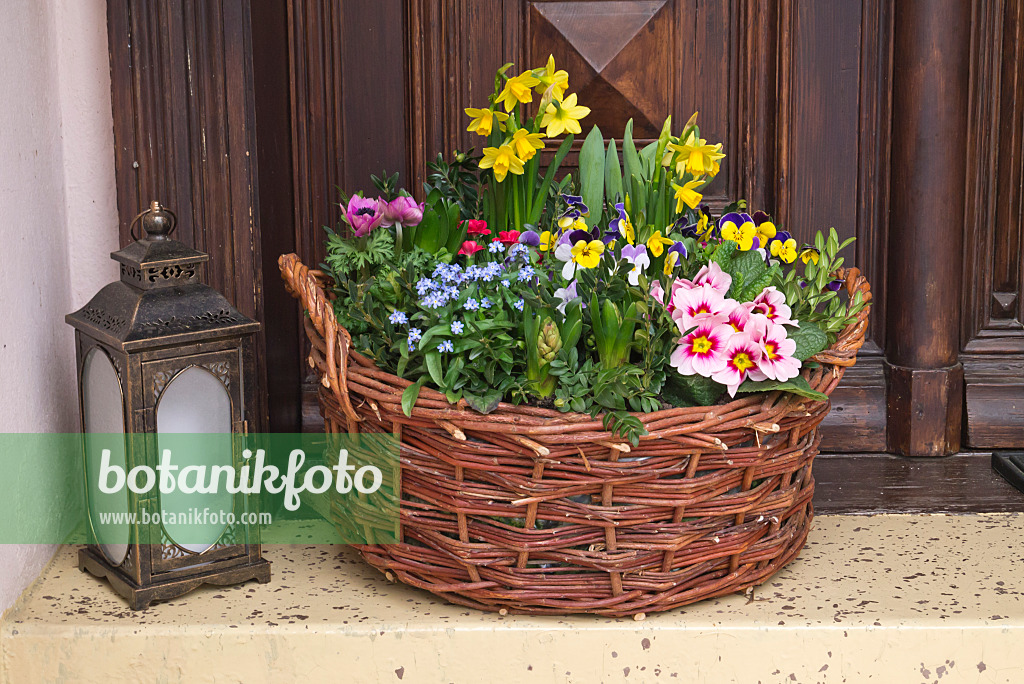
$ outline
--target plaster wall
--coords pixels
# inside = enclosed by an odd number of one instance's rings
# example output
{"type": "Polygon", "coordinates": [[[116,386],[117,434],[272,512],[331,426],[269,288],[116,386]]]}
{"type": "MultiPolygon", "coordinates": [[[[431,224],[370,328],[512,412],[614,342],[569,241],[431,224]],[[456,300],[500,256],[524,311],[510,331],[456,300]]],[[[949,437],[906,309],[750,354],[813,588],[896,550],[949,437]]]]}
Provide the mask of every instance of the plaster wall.
{"type": "MultiPolygon", "coordinates": [[[[79,430],[72,331],[63,323],[63,315],[81,306],[104,284],[116,278],[117,271],[107,255],[118,247],[105,6],[104,0],[5,0],[0,30],[0,432],[67,432],[79,430]]],[[[80,496],[78,474],[69,472],[59,454],[23,454],[14,470],[0,473],[1,515],[15,515],[52,538],[57,535],[51,528],[63,524],[59,512],[65,498],[80,496]]],[[[0,611],[7,609],[53,555],[53,545],[0,545],[0,611]]]]}

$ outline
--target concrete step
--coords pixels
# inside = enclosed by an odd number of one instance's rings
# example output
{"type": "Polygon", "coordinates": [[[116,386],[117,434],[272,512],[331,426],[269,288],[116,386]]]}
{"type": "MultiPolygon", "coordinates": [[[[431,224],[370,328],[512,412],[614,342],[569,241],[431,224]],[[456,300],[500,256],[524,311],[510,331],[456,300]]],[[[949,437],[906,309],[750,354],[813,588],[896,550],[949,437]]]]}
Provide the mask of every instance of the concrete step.
{"type": "Polygon", "coordinates": [[[801,557],[749,596],[733,595],[637,621],[630,619],[501,616],[455,607],[420,591],[390,583],[346,548],[325,546],[270,547],[265,555],[274,562],[271,584],[202,589],[181,598],[134,613],[101,581],[78,571],[74,548],[65,548],[4,617],[0,630],[0,681],[20,684],[43,682],[399,682],[403,684],[453,682],[694,682],[709,683],[1024,682],[1024,514],[819,516],[801,557]]]}

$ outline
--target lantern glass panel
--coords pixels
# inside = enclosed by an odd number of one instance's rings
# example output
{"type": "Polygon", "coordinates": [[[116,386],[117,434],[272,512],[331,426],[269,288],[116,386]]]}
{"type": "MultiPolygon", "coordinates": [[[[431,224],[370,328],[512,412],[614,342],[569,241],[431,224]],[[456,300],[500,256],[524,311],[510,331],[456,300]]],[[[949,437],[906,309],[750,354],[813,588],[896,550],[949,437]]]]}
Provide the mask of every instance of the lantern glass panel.
{"type": "MultiPolygon", "coordinates": [[[[161,454],[166,444],[187,445],[186,449],[172,449],[173,464],[178,466],[178,481],[193,487],[200,477],[212,481],[216,466],[232,466],[231,415],[231,400],[226,388],[216,375],[193,365],[177,375],[167,386],[160,398],[156,414],[159,450],[161,454]],[[159,436],[168,434],[209,435],[199,439],[169,441],[159,436]],[[191,467],[195,475],[188,478],[186,470],[191,467]]],[[[221,519],[219,513],[232,511],[233,495],[226,489],[225,476],[217,478],[215,493],[182,492],[180,487],[160,495],[161,508],[164,513],[164,528],[171,540],[183,549],[199,554],[214,545],[228,526],[221,519]],[[206,509],[217,514],[217,520],[189,520],[189,511],[206,509]]]]}
{"type": "Polygon", "coordinates": [[[89,515],[98,546],[111,564],[118,567],[124,560],[128,551],[129,527],[125,518],[129,505],[127,489],[123,487],[117,492],[105,493],[99,489],[103,452],[109,451],[109,465],[126,471],[126,456],[124,435],[124,414],[122,388],[110,357],[103,351],[94,347],[86,356],[82,370],[83,417],[86,451],[86,469],[88,480],[89,515]],[[118,522],[110,522],[110,514],[116,514],[118,522]]]}

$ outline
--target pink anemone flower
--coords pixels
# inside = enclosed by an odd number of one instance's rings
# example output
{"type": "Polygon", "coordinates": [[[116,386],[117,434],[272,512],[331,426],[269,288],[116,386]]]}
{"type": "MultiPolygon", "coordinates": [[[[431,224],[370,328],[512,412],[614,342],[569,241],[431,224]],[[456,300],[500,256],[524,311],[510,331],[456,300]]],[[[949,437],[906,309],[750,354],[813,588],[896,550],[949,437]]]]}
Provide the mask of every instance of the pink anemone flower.
{"type": "Polygon", "coordinates": [[[733,332],[730,326],[713,321],[704,321],[682,339],[670,358],[670,363],[680,374],[687,375],[697,374],[709,378],[724,367],[724,353],[730,336],[733,332]]]}
{"type": "Polygon", "coordinates": [[[345,210],[345,218],[352,228],[356,237],[363,237],[381,225],[384,218],[384,211],[387,204],[381,198],[373,199],[363,198],[356,195],[352,195],[345,210]]]}
{"type": "Polygon", "coordinates": [[[786,330],[783,326],[768,322],[766,326],[757,329],[752,338],[759,347],[761,352],[761,357],[757,364],[758,370],[771,380],[786,381],[795,377],[800,373],[801,361],[793,356],[796,349],[796,342],[788,338],[786,330]]]}
{"type": "Polygon", "coordinates": [[[785,295],[777,290],[774,286],[769,286],[751,302],[747,305],[753,314],[762,314],[770,321],[778,325],[792,325],[799,328],[799,323],[791,319],[791,308],[786,304],[785,295]]]}
{"type": "Polygon", "coordinates": [[[763,380],[767,377],[757,368],[761,357],[761,349],[748,333],[733,333],[729,339],[723,352],[724,362],[723,366],[711,376],[713,380],[726,386],[730,397],[734,397],[740,385],[748,378],[755,380],[763,380]]]}

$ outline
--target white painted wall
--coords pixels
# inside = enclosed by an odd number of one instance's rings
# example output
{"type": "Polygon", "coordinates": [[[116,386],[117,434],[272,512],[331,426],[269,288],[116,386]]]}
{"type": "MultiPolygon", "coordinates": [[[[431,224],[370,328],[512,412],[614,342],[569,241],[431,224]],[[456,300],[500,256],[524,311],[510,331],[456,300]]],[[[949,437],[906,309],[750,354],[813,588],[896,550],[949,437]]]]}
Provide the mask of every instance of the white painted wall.
{"type": "MultiPolygon", "coordinates": [[[[65,314],[82,306],[102,285],[117,278],[117,270],[107,256],[118,247],[113,160],[112,125],[104,0],[4,0],[0,30],[0,432],[70,432],[78,430],[72,330],[62,321],[65,314]]],[[[0,611],[5,610],[47,563],[55,547],[42,545],[0,545],[0,611]]],[[[54,511],[71,480],[59,472],[49,472],[38,495],[53,501],[54,511]]]]}

